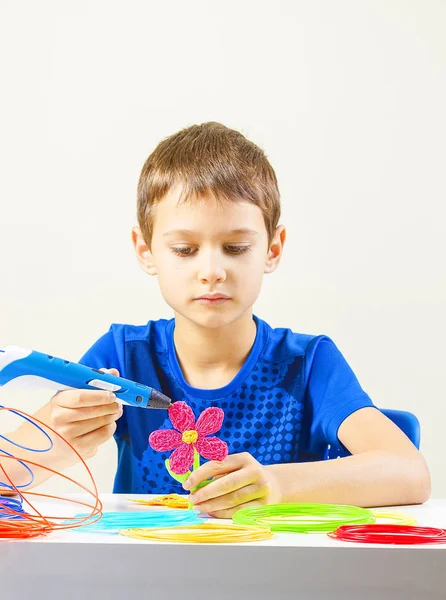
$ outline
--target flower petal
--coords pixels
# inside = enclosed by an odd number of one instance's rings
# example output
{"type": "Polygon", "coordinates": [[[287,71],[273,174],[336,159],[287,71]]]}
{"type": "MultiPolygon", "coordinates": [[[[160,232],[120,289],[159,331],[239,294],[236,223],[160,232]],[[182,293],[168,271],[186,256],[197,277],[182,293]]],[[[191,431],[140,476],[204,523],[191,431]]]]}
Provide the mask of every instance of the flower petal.
{"type": "Polygon", "coordinates": [[[182,433],[186,431],[195,429],[195,416],[191,408],[183,401],[177,401],[172,404],[168,410],[170,420],[175,428],[182,433]]]}
{"type": "Polygon", "coordinates": [[[192,444],[181,443],[181,444],[171,455],[169,461],[171,471],[178,475],[186,474],[193,464],[194,450],[192,444]]]}
{"type": "Polygon", "coordinates": [[[164,430],[157,430],[151,433],[149,437],[149,444],[154,450],[163,452],[164,451],[172,450],[178,447],[182,442],[182,435],[178,431],[171,429],[164,430]]]}
{"type": "Polygon", "coordinates": [[[215,460],[220,461],[224,459],[228,454],[228,447],[226,443],[216,437],[200,437],[194,444],[197,451],[203,458],[211,460],[215,460]]]}
{"type": "Polygon", "coordinates": [[[215,433],[220,430],[223,422],[224,417],[224,413],[222,409],[217,407],[209,407],[203,411],[199,417],[195,426],[196,431],[202,436],[211,434],[215,433]]]}

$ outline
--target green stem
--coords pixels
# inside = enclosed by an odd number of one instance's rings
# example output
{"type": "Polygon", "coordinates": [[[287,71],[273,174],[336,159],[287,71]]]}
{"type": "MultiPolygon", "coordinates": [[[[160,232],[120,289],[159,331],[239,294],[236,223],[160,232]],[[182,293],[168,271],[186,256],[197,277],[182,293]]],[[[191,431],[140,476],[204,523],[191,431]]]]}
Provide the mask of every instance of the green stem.
{"type": "MultiPolygon", "coordinates": [[[[199,468],[200,464],[200,457],[198,453],[194,447],[193,471],[199,468]]],[[[188,505],[188,509],[191,510],[193,507],[192,503],[189,501],[188,505]]],[[[194,487],[190,491],[191,494],[198,489],[198,486],[194,487]]]]}
{"type": "Polygon", "coordinates": [[[194,455],[193,470],[195,470],[199,468],[200,464],[200,456],[194,447],[194,455]]]}

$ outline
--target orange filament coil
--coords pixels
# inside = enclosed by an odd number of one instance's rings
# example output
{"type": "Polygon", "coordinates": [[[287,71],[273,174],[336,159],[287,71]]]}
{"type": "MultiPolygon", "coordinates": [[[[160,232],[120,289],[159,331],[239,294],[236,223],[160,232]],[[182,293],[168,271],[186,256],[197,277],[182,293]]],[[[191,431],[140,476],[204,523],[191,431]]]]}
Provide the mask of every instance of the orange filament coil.
{"type": "MultiPolygon", "coordinates": [[[[97,487],[91,472],[82,457],[73,446],[52,428],[38,419],[20,410],[0,406],[0,412],[4,410],[13,412],[37,427],[47,438],[46,430],[50,431],[58,440],[66,444],[77,457],[87,472],[92,489],[88,488],[79,482],[55,470],[35,462],[13,456],[0,450],[0,469],[9,485],[8,494],[17,494],[23,503],[27,504],[27,511],[14,509],[12,502],[8,503],[5,497],[5,502],[0,504],[0,539],[26,539],[48,534],[53,531],[77,528],[98,521],[102,516],[102,504],[99,498],[97,487]],[[92,499],[91,503],[48,494],[29,491],[22,491],[13,483],[4,466],[8,460],[13,460],[18,462],[28,470],[30,465],[47,471],[53,475],[57,475],[74,484],[84,492],[90,495],[92,499]],[[91,512],[80,517],[66,516],[50,516],[42,514],[32,503],[29,499],[30,496],[45,499],[54,499],[85,507],[91,512]]],[[[41,450],[27,449],[31,451],[41,452],[41,450]]],[[[6,440],[14,445],[18,445],[10,440],[6,440]]]]}

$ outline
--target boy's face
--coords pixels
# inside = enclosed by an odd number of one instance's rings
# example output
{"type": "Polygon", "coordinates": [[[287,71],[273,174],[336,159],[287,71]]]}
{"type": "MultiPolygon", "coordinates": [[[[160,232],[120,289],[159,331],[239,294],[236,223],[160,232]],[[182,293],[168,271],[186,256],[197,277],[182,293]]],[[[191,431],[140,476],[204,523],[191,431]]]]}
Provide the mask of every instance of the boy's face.
{"type": "Polygon", "coordinates": [[[278,227],[272,243],[268,246],[268,238],[262,212],[257,206],[247,202],[218,201],[212,197],[179,203],[181,188],[177,187],[171,190],[156,207],[151,248],[147,247],[137,226],[132,233],[136,253],[143,270],[152,275],[157,275],[163,297],[176,313],[204,327],[215,328],[230,324],[252,307],[260,292],[263,274],[273,272],[279,263],[285,237],[285,230],[283,226],[278,227]],[[205,300],[200,297],[207,294],[222,294],[228,298],[221,300],[205,300]]]}

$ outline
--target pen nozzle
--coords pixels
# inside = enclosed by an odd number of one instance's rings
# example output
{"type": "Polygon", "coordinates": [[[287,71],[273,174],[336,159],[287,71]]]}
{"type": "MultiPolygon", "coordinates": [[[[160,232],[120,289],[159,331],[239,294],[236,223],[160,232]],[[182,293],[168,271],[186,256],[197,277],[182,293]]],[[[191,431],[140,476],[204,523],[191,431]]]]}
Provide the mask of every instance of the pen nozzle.
{"type": "Polygon", "coordinates": [[[149,408],[166,409],[166,410],[170,407],[172,403],[171,399],[157,390],[152,389],[148,405],[149,408]]]}

